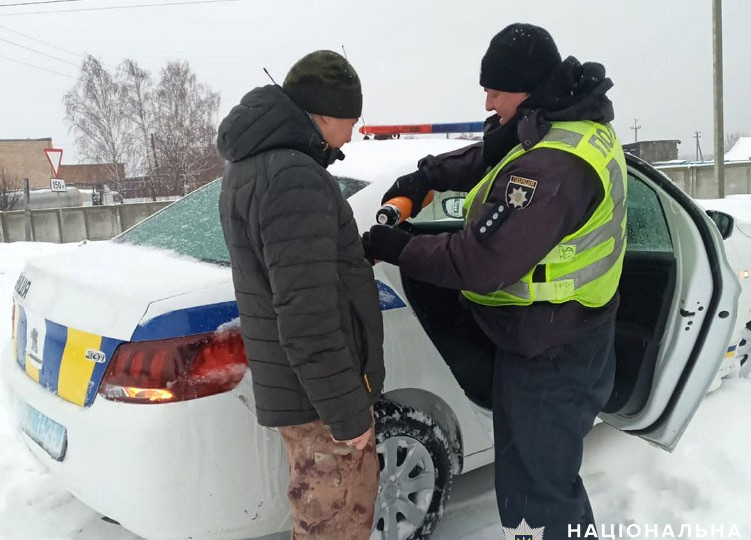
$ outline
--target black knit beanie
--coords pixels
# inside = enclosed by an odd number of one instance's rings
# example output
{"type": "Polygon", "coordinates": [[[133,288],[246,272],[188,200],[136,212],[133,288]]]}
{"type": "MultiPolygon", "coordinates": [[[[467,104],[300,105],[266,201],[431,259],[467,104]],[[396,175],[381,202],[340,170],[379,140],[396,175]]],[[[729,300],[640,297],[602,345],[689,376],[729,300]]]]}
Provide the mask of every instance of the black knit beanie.
{"type": "Polygon", "coordinates": [[[516,23],[508,26],[492,38],[488,49],[481,63],[480,83],[482,87],[509,92],[531,92],[548,77],[561,62],[561,57],[552,36],[543,28],[529,24],[516,23]]]}
{"type": "Polygon", "coordinates": [[[362,110],[362,96],[360,80],[354,68],[344,57],[333,51],[319,50],[306,55],[292,66],[283,83],[283,89],[293,101],[309,113],[341,118],[359,118],[362,110]]]}

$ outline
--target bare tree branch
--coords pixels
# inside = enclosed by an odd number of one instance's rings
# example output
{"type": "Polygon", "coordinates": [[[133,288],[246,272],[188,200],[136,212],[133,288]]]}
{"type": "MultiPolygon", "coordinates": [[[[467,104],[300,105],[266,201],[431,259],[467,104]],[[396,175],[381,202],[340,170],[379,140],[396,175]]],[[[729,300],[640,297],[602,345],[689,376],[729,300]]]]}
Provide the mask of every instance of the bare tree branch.
{"type": "Polygon", "coordinates": [[[10,174],[2,167],[0,167],[0,211],[8,211],[18,209],[19,204],[23,196],[22,188],[20,180],[15,176],[10,174]]]}
{"type": "Polygon", "coordinates": [[[158,175],[163,176],[173,193],[185,193],[202,185],[216,177],[217,171],[221,170],[221,161],[215,149],[216,126],[216,118],[220,102],[219,94],[213,91],[207,86],[199,83],[196,76],[191,70],[187,62],[171,62],[160,72],[160,79],[155,95],[156,146],[159,159],[158,175]]]}
{"type": "Polygon", "coordinates": [[[123,176],[117,164],[122,163],[129,164],[134,153],[134,135],[122,106],[122,87],[99,60],[89,55],[83,62],[79,79],[74,88],[63,96],[67,119],[75,136],[78,150],[85,159],[105,165],[115,189],[119,189],[123,176]]]}

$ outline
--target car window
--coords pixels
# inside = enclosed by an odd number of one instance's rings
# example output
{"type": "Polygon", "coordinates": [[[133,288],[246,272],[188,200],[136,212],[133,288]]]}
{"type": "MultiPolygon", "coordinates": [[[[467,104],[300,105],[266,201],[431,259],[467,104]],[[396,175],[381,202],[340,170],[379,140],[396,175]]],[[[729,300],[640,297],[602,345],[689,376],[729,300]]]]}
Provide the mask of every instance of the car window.
{"type": "Polygon", "coordinates": [[[628,174],[627,212],[627,251],[650,251],[673,252],[672,244],[667,224],[659,198],[656,192],[635,176],[628,174]]]}
{"type": "Polygon", "coordinates": [[[347,199],[367,186],[369,183],[365,181],[349,177],[335,176],[335,177],[344,196],[346,200],[347,199]]]}
{"type": "MultiPolygon", "coordinates": [[[[219,216],[218,202],[221,189],[221,179],[217,179],[177,201],[117,237],[115,241],[169,250],[201,260],[223,265],[229,265],[229,256],[225,243],[219,216]]],[[[347,198],[367,186],[368,182],[352,178],[336,177],[343,194],[347,198]]]]}
{"type": "Polygon", "coordinates": [[[443,193],[434,192],[434,200],[428,205],[414,218],[409,219],[410,223],[453,222],[459,222],[463,221],[462,214],[463,203],[467,193],[461,192],[448,191],[443,193]]]}

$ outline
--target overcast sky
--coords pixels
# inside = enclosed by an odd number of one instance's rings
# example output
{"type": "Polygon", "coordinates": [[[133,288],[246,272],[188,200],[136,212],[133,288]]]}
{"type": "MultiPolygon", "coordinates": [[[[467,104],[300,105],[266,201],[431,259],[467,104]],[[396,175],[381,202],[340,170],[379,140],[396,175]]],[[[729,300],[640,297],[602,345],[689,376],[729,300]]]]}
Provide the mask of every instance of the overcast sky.
{"type": "MultiPolygon", "coordinates": [[[[261,67],[266,67],[280,84],[290,66],[303,55],[321,47],[341,51],[342,44],[363,82],[365,119],[369,124],[467,121],[485,119],[484,95],[478,81],[480,60],[494,34],[511,22],[530,22],[548,28],[563,55],[603,63],[615,84],[609,95],[615,103],[615,127],[622,141],[634,141],[633,120],[639,119],[639,140],[681,139],[680,155],[694,155],[694,131],[700,130],[703,153],[712,152],[712,0],[633,0],[625,1],[555,0],[369,0],[243,0],[187,5],[65,12],[72,9],[175,2],[179,0],[84,0],[2,8],[9,4],[36,0],[0,0],[0,139],[52,137],[55,145],[64,149],[64,164],[78,161],[73,138],[64,119],[62,95],[74,85],[81,56],[90,52],[111,67],[130,57],[155,75],[167,60],[188,60],[200,80],[221,94],[220,119],[249,89],[269,82],[261,67]],[[50,54],[58,60],[12,45],[9,41],[50,54]],[[10,59],[61,73],[55,74],[14,62],[10,59]],[[53,48],[16,32],[58,46],[53,48]]],[[[725,131],[751,133],[751,110],[748,87],[751,82],[751,0],[724,0],[725,131]]]]}

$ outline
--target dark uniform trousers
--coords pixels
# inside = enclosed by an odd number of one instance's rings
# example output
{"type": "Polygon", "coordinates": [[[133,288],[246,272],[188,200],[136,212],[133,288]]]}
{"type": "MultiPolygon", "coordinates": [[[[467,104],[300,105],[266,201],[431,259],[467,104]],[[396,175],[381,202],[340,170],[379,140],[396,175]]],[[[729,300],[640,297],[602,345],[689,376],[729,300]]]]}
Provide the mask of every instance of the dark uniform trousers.
{"type": "Polygon", "coordinates": [[[496,493],[500,516],[504,527],[516,528],[523,518],[533,528],[545,527],[543,532],[545,540],[568,539],[568,525],[580,525],[583,532],[594,520],[591,507],[579,473],[582,459],[584,437],[591,429],[596,416],[608,400],[613,386],[615,370],[614,335],[615,323],[609,322],[581,336],[580,340],[556,347],[535,358],[527,358],[501,350],[497,352],[494,371],[493,410],[494,415],[496,493]]]}

